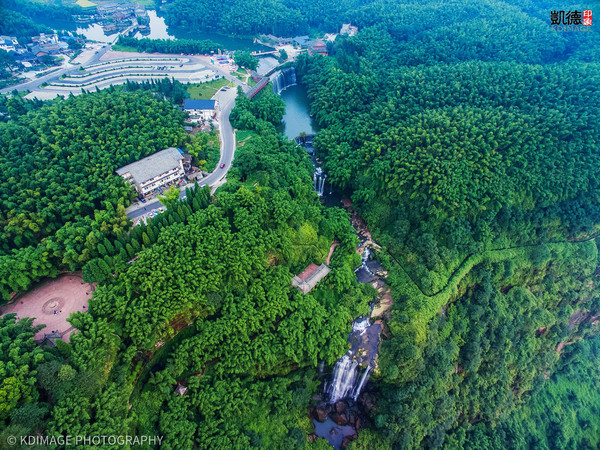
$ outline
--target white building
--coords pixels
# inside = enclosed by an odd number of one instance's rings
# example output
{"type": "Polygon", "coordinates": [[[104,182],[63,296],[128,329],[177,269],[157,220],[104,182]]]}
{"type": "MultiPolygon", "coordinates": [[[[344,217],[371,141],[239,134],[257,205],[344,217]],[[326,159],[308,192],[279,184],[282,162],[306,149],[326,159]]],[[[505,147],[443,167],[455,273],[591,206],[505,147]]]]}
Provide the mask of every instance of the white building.
{"type": "Polygon", "coordinates": [[[340,34],[344,35],[353,36],[358,32],[358,27],[354,26],[353,26],[349,23],[347,24],[343,24],[342,28],[341,29],[340,34]]]}
{"type": "Polygon", "coordinates": [[[136,188],[138,193],[144,195],[171,182],[177,181],[183,178],[185,174],[183,165],[184,155],[177,149],[172,147],[153,154],[140,160],[117,169],[116,173],[136,188]]]}
{"type": "Polygon", "coordinates": [[[13,51],[15,51],[17,46],[19,45],[18,41],[16,37],[4,36],[0,36],[0,49],[4,50],[8,52],[13,51]]]}
{"type": "Polygon", "coordinates": [[[213,119],[216,117],[217,107],[217,102],[214,100],[208,100],[186,99],[183,107],[184,111],[188,113],[190,122],[195,123],[206,120],[213,119]]]}

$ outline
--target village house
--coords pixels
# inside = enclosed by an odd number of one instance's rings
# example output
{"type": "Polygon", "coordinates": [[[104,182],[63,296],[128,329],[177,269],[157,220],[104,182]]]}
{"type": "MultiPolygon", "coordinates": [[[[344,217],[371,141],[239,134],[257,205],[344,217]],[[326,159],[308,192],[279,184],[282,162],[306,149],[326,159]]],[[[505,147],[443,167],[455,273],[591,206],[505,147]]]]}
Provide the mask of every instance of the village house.
{"type": "Polygon", "coordinates": [[[201,121],[213,119],[216,117],[217,108],[218,106],[217,101],[213,100],[185,99],[184,103],[183,110],[188,113],[189,117],[189,122],[194,123],[201,121]]]}
{"type": "Polygon", "coordinates": [[[170,183],[182,180],[185,174],[183,165],[184,157],[182,152],[175,148],[171,147],[170,148],[160,151],[140,160],[117,169],[116,173],[122,177],[125,181],[134,186],[139,194],[145,195],[170,183]]]}
{"type": "Polygon", "coordinates": [[[4,36],[0,36],[0,49],[10,52],[12,51],[14,52],[19,45],[18,41],[16,37],[4,36]]]}
{"type": "Polygon", "coordinates": [[[306,294],[312,290],[316,285],[320,281],[329,274],[331,269],[326,265],[322,263],[319,267],[315,264],[310,264],[303,272],[296,276],[292,277],[292,285],[296,287],[304,294],[306,294]]]}
{"type": "Polygon", "coordinates": [[[328,54],[326,45],[324,41],[320,39],[316,39],[309,42],[308,47],[309,53],[312,55],[317,54],[321,54],[327,56],[327,53],[328,54]]]}

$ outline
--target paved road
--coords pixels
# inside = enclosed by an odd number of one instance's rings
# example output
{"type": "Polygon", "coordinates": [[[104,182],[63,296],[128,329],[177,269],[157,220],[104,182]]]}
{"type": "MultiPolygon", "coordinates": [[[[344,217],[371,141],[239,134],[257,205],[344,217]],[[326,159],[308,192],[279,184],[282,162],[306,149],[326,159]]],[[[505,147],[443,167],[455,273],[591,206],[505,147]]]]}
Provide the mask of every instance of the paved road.
{"type": "MultiPolygon", "coordinates": [[[[235,104],[235,99],[238,90],[234,88],[226,91],[219,91],[213,98],[217,99],[219,103],[218,117],[221,147],[220,152],[220,159],[215,170],[199,182],[200,186],[208,185],[215,188],[222,184],[227,173],[231,167],[233,161],[236,144],[232,127],[229,121],[229,115],[235,104]]],[[[51,74],[26,83],[8,88],[2,91],[10,92],[15,89],[20,90],[38,90],[43,82],[57,80],[65,73],[77,73],[80,67],[66,62],[60,70],[51,74]]],[[[200,65],[216,72],[237,86],[241,86],[245,91],[249,89],[248,85],[232,75],[217,64],[212,64],[204,58],[184,54],[183,58],[188,59],[187,65],[200,65]]],[[[111,50],[110,44],[88,50],[77,60],[85,60],[84,67],[98,63],[105,54],[111,50]]],[[[173,57],[178,55],[168,54],[127,53],[125,56],[121,53],[115,52],[107,55],[103,62],[125,58],[132,58],[173,57]]],[[[136,218],[160,207],[161,203],[156,201],[146,204],[142,204],[136,209],[129,211],[127,215],[131,218],[136,218]]],[[[181,71],[167,71],[165,73],[172,76],[181,71]]],[[[73,89],[77,95],[82,90],[79,86],[73,89]]],[[[181,188],[180,199],[185,193],[185,188],[181,188]]],[[[62,95],[68,94],[68,91],[62,91],[62,95]]],[[[51,91],[47,88],[40,91],[51,91]]],[[[94,86],[86,86],[87,90],[94,86]]],[[[111,80],[106,82],[111,85],[111,80]]],[[[116,71],[112,74],[121,73],[116,71]]]]}
{"type": "MultiPolygon", "coordinates": [[[[148,59],[166,57],[172,58],[176,57],[188,60],[180,68],[178,64],[170,70],[156,72],[150,69],[152,65],[151,61],[138,61],[137,65],[149,65],[148,69],[137,69],[137,71],[146,71],[161,75],[168,75],[187,83],[187,77],[197,72],[199,66],[203,67],[216,73],[238,86],[245,84],[217,64],[212,64],[204,58],[192,55],[155,54],[128,52],[111,52],[111,46],[106,44],[102,46],[95,44],[94,48],[88,49],[76,59],[81,65],[72,64],[66,61],[57,71],[24,83],[0,90],[0,93],[8,93],[14,90],[23,91],[28,90],[33,92],[29,95],[41,98],[52,98],[58,95],[68,96],[72,92],[75,96],[81,93],[81,86],[65,87],[53,86],[41,87],[43,82],[51,83],[56,82],[62,84],[85,82],[90,80],[67,79],[61,80],[61,75],[82,75],[78,68],[85,67],[101,62],[108,62],[128,58],[139,58],[148,59]],[[107,54],[105,58],[100,59],[107,54]]],[[[153,77],[131,77],[133,70],[120,69],[119,63],[112,72],[97,76],[100,81],[96,83],[83,86],[87,90],[94,89],[97,83],[99,88],[104,88],[114,84],[123,83],[128,77],[138,81],[148,80],[153,77]],[[103,80],[101,76],[119,76],[123,77],[103,80]]],[[[97,70],[105,70],[111,66],[105,66],[97,70]]]]}
{"type": "MultiPolygon", "coordinates": [[[[237,93],[237,89],[230,89],[226,91],[220,91],[213,97],[218,100],[220,109],[218,116],[221,146],[220,151],[220,159],[215,170],[199,182],[199,186],[203,186],[208,185],[212,187],[216,185],[220,185],[223,181],[232,164],[236,147],[235,136],[229,118],[230,113],[234,106],[237,93]],[[222,163],[226,166],[221,168],[222,163]]],[[[128,217],[134,219],[150,212],[162,206],[158,200],[147,204],[143,204],[137,209],[128,213],[128,217]]],[[[185,195],[185,186],[180,191],[180,198],[185,195]]]]}
{"type": "MultiPolygon", "coordinates": [[[[59,69],[49,74],[21,84],[8,87],[0,90],[1,94],[12,92],[13,90],[24,91],[28,90],[31,91],[41,89],[42,83],[55,81],[59,80],[62,75],[69,73],[77,73],[80,66],[64,61],[59,69]]],[[[111,48],[107,45],[103,48],[96,45],[92,48],[85,50],[86,53],[79,56],[76,60],[85,60],[86,55],[90,57],[84,64],[89,65],[99,62],[100,58],[111,48]]]]}

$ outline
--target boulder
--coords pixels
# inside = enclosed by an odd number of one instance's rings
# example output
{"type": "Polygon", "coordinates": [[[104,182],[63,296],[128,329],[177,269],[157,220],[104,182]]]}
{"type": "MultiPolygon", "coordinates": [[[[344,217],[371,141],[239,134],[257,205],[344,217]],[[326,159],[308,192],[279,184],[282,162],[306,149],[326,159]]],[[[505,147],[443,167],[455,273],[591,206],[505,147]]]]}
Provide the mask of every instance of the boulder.
{"type": "Polygon", "coordinates": [[[354,425],[355,430],[358,431],[361,429],[361,425],[362,425],[360,417],[358,417],[354,425]]]}
{"type": "Polygon", "coordinates": [[[327,412],[324,408],[318,407],[316,409],[315,407],[314,413],[316,420],[320,422],[325,422],[327,418],[327,412]]]}
{"type": "Polygon", "coordinates": [[[335,409],[338,414],[345,414],[347,407],[346,403],[345,402],[340,400],[336,403],[335,404],[335,409]]]}
{"type": "Polygon", "coordinates": [[[350,425],[353,426],[356,422],[358,417],[355,411],[354,410],[350,410],[348,414],[348,420],[350,425]]]}
{"type": "Polygon", "coordinates": [[[339,425],[346,425],[348,424],[348,420],[346,416],[346,414],[333,413],[329,416],[333,421],[339,425]]]}
{"type": "Polygon", "coordinates": [[[346,447],[350,442],[358,438],[357,433],[350,435],[344,437],[342,443],[342,447],[346,447]]]}
{"type": "Polygon", "coordinates": [[[360,398],[360,401],[363,406],[364,410],[369,411],[373,411],[377,410],[372,399],[368,394],[362,394],[360,398]]]}
{"type": "Polygon", "coordinates": [[[312,443],[317,439],[317,435],[315,434],[310,434],[308,437],[309,442],[312,443]]]}

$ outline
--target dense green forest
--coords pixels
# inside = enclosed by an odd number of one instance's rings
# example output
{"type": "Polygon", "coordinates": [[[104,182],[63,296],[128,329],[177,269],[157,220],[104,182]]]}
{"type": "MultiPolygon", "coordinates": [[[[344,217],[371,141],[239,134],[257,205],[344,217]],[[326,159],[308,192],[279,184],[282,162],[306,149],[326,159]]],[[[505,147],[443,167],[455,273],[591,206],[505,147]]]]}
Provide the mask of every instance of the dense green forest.
{"type": "Polygon", "coordinates": [[[0,0],[0,35],[16,36],[20,43],[23,44],[31,42],[31,37],[43,33],[52,33],[52,28],[35,22],[40,19],[47,20],[57,20],[65,22],[73,21],[73,15],[82,15],[89,14],[85,9],[76,5],[68,6],[61,3],[50,3],[22,0],[0,0]]]}
{"type": "MultiPolygon", "coordinates": [[[[380,258],[389,269],[395,307],[387,323],[391,338],[381,343],[380,374],[369,386],[378,409],[371,412],[371,425],[352,446],[482,448],[560,448],[595,448],[600,441],[596,418],[599,411],[597,338],[579,341],[589,335],[597,335],[600,305],[595,278],[598,255],[594,239],[600,222],[598,146],[600,142],[600,67],[594,58],[600,51],[598,31],[561,33],[550,28],[551,2],[390,2],[376,12],[375,3],[363,7],[373,13],[355,21],[362,28],[356,37],[336,39],[331,58],[302,56],[298,63],[298,77],[309,93],[311,112],[321,128],[314,145],[330,180],[351,199],[383,248],[380,258]],[[590,359],[581,365],[566,363],[583,359],[590,359]],[[566,378],[579,380],[571,388],[566,378]]],[[[572,5],[570,9],[583,10],[585,5],[572,5]]]]}
{"type": "Polygon", "coordinates": [[[157,39],[139,39],[131,37],[125,37],[120,35],[117,44],[123,46],[133,48],[137,51],[142,52],[155,53],[175,53],[198,54],[208,54],[212,52],[216,52],[222,48],[217,43],[207,40],[199,40],[179,39],[175,40],[157,39]]]}
{"type": "MultiPolygon", "coordinates": [[[[152,150],[150,143],[163,147],[180,138],[181,114],[149,92],[129,86],[124,93],[121,89],[90,93],[45,105],[18,103],[27,111],[10,113],[14,120],[2,126],[8,151],[26,148],[19,156],[44,157],[43,164],[32,159],[28,166],[39,167],[35,177],[28,177],[6,197],[6,204],[17,205],[19,192],[33,192],[52,187],[57,191],[52,203],[39,208],[39,219],[25,204],[12,215],[22,214],[34,223],[51,216],[52,207],[64,209],[63,222],[45,221],[35,233],[5,231],[6,258],[13,258],[25,249],[63,248],[67,243],[50,240],[54,236],[69,236],[74,222],[77,232],[70,238],[84,250],[67,249],[80,255],[84,280],[99,283],[86,313],[76,313],[68,319],[78,331],[67,345],[59,341],[57,349],[36,347],[30,320],[15,323],[14,316],[6,316],[0,323],[3,365],[7,366],[0,389],[0,438],[41,433],[48,435],[160,435],[165,448],[296,448],[306,446],[312,427],[306,408],[318,388],[316,366],[321,359],[331,366],[346,349],[346,338],[353,318],[367,311],[373,288],[358,284],[353,271],[361,259],[355,252],[357,239],[344,210],[322,206],[312,188],[312,167],[307,154],[276,132],[285,108],[281,99],[267,89],[250,102],[242,93],[233,114],[237,127],[252,135],[238,151],[227,183],[213,197],[208,187],[187,189],[186,201],[166,201],[167,211],[128,232],[127,220],[118,214],[129,194],[112,174],[115,165],[135,159],[152,150]],[[311,263],[323,263],[334,240],[338,242],[330,263],[331,273],[310,294],[304,295],[291,285],[291,278],[311,263]],[[77,164],[77,180],[63,176],[63,181],[43,181],[59,171],[58,164],[77,164]],[[77,116],[81,128],[72,127],[71,146],[64,144],[62,126],[74,125],[77,116]],[[9,143],[19,136],[28,143],[25,122],[32,124],[27,130],[34,134],[28,147],[9,143]],[[95,181],[96,189],[88,188],[89,199],[74,185],[95,181]],[[79,200],[58,194],[67,187],[80,194],[79,200]],[[147,142],[144,148],[128,145],[129,139],[147,142]],[[110,197],[113,203],[94,203],[99,196],[110,197]],[[174,390],[178,384],[188,389],[183,397],[174,390]],[[126,127],[113,128],[113,124],[129,120],[126,127]],[[43,116],[47,127],[36,126],[43,116]],[[116,223],[99,222],[111,216],[116,223]]],[[[8,164],[9,151],[3,166],[16,174],[27,161],[8,164]]],[[[65,263],[53,259],[47,263],[59,267],[65,263]]]]}
{"type": "Polygon", "coordinates": [[[213,8],[212,3],[206,0],[175,0],[162,8],[166,22],[170,26],[184,27],[193,31],[213,30],[228,34],[243,35],[254,35],[260,33],[273,34],[279,36],[293,36],[307,33],[312,30],[331,32],[338,31],[344,22],[356,21],[363,17],[367,21],[372,9],[387,8],[386,2],[350,0],[335,1],[329,0],[253,0],[243,2],[239,0],[227,0],[219,4],[219,8],[213,8]]]}
{"type": "MultiPolygon", "coordinates": [[[[595,237],[600,233],[600,76],[598,31],[556,32],[550,26],[550,11],[558,7],[547,0],[310,1],[264,0],[241,3],[228,0],[217,9],[205,1],[176,0],[164,7],[167,24],[243,35],[261,32],[285,35],[333,31],[349,20],[361,28],[357,36],[337,38],[328,57],[302,55],[297,62],[298,81],[306,88],[319,131],[314,150],[330,180],[364,218],[381,249],[376,256],[388,272],[394,305],[385,320],[377,367],[358,403],[366,416],[352,449],[440,448],[457,449],[595,449],[600,445],[600,328],[599,253],[595,237]]],[[[172,106],[186,95],[181,83],[165,80],[158,83],[133,83],[99,92],[46,102],[0,97],[0,293],[3,299],[63,270],[81,270],[85,281],[98,283],[87,313],[76,313],[68,320],[79,331],[55,349],[36,346],[31,320],[0,319],[0,441],[20,435],[161,435],[164,448],[327,448],[323,439],[307,440],[313,429],[307,411],[320,387],[316,369],[320,360],[330,367],[346,350],[351,320],[367,312],[375,290],[356,283],[357,237],[344,210],[323,206],[312,189],[312,167],[306,153],[277,132],[285,111],[283,101],[268,88],[251,100],[239,92],[230,122],[248,138],[238,147],[226,183],[213,194],[208,187],[187,189],[185,201],[165,200],[167,211],[132,229],[124,209],[132,195],[113,169],[166,147],[189,145],[199,159],[209,157],[208,136],[189,138],[183,131],[183,114],[172,106]],[[331,274],[306,296],[291,286],[291,278],[311,263],[322,264],[333,241],[339,242],[330,261],[331,274]]],[[[574,4],[566,8],[583,10],[590,5],[574,4]]]]}
{"type": "Polygon", "coordinates": [[[51,102],[40,107],[34,102],[24,102],[16,98],[8,100],[6,107],[12,121],[0,125],[0,222],[2,229],[0,236],[0,293],[5,301],[12,291],[26,290],[32,282],[42,277],[55,275],[59,270],[74,270],[98,254],[97,244],[106,238],[115,237],[126,231],[129,226],[124,207],[128,205],[133,193],[114,172],[116,168],[168,147],[181,145],[188,139],[182,127],[184,114],[160,99],[152,92],[123,92],[121,88],[51,102]]]}

